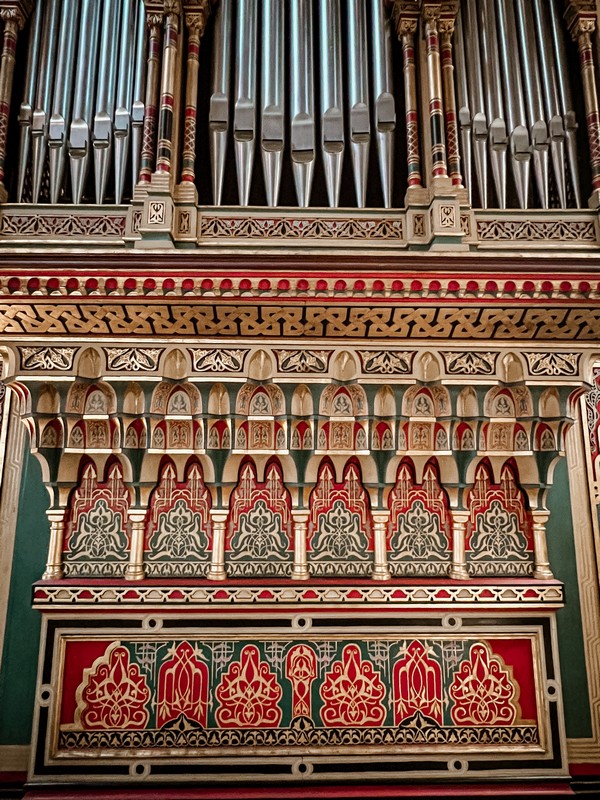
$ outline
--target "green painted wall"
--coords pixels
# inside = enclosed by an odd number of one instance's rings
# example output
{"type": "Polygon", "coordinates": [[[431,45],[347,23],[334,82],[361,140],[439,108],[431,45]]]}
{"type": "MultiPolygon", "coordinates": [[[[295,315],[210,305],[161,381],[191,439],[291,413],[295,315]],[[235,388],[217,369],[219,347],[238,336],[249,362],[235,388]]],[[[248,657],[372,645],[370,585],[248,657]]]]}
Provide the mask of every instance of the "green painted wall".
{"type": "Polygon", "coordinates": [[[17,525],[3,654],[0,675],[0,745],[22,745],[30,742],[38,657],[41,616],[31,608],[31,585],[40,578],[44,570],[49,537],[49,528],[45,510],[49,504],[48,494],[42,483],[40,464],[30,453],[27,442],[25,449],[17,525]]]}
{"type": "Polygon", "coordinates": [[[572,738],[584,738],[592,735],[584,645],[574,543],[568,473],[566,459],[561,459],[554,473],[554,482],[548,493],[548,507],[551,512],[547,527],[549,558],[555,576],[565,584],[566,603],[564,608],[557,612],[557,622],[567,737],[572,738]]]}

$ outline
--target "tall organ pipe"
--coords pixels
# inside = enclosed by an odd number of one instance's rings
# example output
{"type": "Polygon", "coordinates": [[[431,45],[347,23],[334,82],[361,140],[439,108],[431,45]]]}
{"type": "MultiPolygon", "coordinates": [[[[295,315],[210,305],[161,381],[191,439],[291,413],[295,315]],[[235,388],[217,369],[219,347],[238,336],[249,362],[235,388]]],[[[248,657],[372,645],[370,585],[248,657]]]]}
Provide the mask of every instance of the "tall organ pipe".
{"type": "Polygon", "coordinates": [[[248,206],[252,174],[255,141],[256,115],[256,47],[257,25],[257,0],[238,0],[236,40],[236,56],[234,122],[233,123],[239,201],[242,206],[248,206]]]}
{"type": "Polygon", "coordinates": [[[357,205],[361,208],[365,206],[370,144],[370,125],[366,15],[365,0],[347,0],[348,30],[348,109],[351,149],[357,205]]]}
{"type": "Polygon", "coordinates": [[[131,105],[134,71],[135,39],[135,23],[134,6],[135,0],[124,0],[119,44],[118,77],[116,95],[116,108],[114,118],[114,143],[115,201],[118,205],[122,202],[131,126],[131,105]]]}
{"type": "Polygon", "coordinates": [[[498,0],[499,43],[504,77],[505,96],[510,148],[510,159],[520,208],[527,208],[529,189],[531,151],[526,120],[520,62],[517,39],[513,0],[498,0]]]}
{"type": "Polygon", "coordinates": [[[554,47],[556,55],[558,86],[566,136],[567,152],[574,196],[577,208],[581,208],[581,198],[577,146],[577,131],[578,125],[574,108],[569,75],[569,68],[564,33],[561,22],[561,15],[557,0],[550,0],[550,18],[554,47]]]}
{"type": "Polygon", "coordinates": [[[377,0],[370,0],[371,18],[373,85],[375,121],[380,174],[385,208],[390,208],[392,203],[393,177],[393,161],[396,120],[395,100],[393,94],[390,20],[382,3],[377,0]]]}
{"type": "Polygon", "coordinates": [[[93,142],[96,203],[101,204],[104,198],[108,176],[112,145],[115,103],[115,90],[117,71],[117,51],[119,39],[114,32],[119,30],[119,23],[121,4],[118,0],[104,0],[99,58],[98,81],[94,122],[94,137],[93,142]]]}
{"type": "Polygon", "coordinates": [[[132,180],[132,194],[138,181],[140,169],[140,163],[144,116],[144,93],[146,60],[145,56],[146,38],[146,13],[143,0],[138,0],[138,6],[136,26],[135,51],[135,61],[131,113],[131,132],[132,154],[131,160],[132,180]]]}
{"type": "Polygon", "coordinates": [[[484,79],[486,106],[489,123],[489,148],[492,171],[496,193],[500,208],[506,208],[506,160],[507,136],[501,85],[494,0],[480,0],[479,5],[481,60],[484,79]]]}
{"type": "Polygon", "coordinates": [[[342,70],[342,52],[340,6],[340,0],[319,0],[319,17],[321,65],[320,81],[321,91],[320,95],[321,105],[321,145],[329,205],[333,207],[338,207],[342,172],[344,148],[343,93],[342,70]]]}
{"type": "Polygon", "coordinates": [[[310,201],[315,159],[315,122],[314,99],[312,0],[290,0],[291,60],[290,73],[291,83],[290,106],[291,138],[291,156],[298,206],[307,207],[310,201]]]}
{"type": "Polygon", "coordinates": [[[471,112],[475,167],[479,185],[480,201],[483,208],[487,208],[488,184],[487,152],[488,124],[481,66],[481,61],[476,0],[467,0],[464,6],[465,12],[465,39],[467,44],[468,80],[471,112]]]}
{"type": "Polygon", "coordinates": [[[50,178],[50,201],[57,204],[63,184],[66,150],[67,131],[70,119],[73,90],[73,75],[75,56],[75,39],[73,32],[76,28],[79,3],[75,0],[63,0],[61,15],[54,88],[52,115],[49,122],[49,156],[50,178]]]}
{"type": "Polygon", "coordinates": [[[457,113],[460,131],[461,142],[462,168],[470,203],[472,203],[472,184],[473,180],[472,167],[472,135],[473,131],[467,79],[467,67],[465,57],[465,47],[462,12],[459,12],[456,22],[455,33],[456,33],[454,51],[457,100],[457,113]]]}
{"type": "Polygon", "coordinates": [[[543,91],[550,139],[550,147],[559,200],[562,208],[567,207],[565,168],[565,129],[560,107],[556,67],[549,23],[543,3],[539,0],[532,0],[534,11],[534,18],[539,48],[543,91]]]}
{"type": "Polygon", "coordinates": [[[41,187],[48,132],[48,118],[52,101],[52,80],[54,73],[55,54],[59,20],[60,4],[59,0],[48,0],[45,7],[45,11],[40,56],[38,64],[38,76],[35,107],[32,119],[32,148],[33,164],[32,173],[33,181],[32,198],[34,203],[38,203],[41,187]]]}
{"type": "Polygon", "coordinates": [[[20,133],[17,187],[17,202],[22,202],[23,198],[25,179],[29,154],[33,109],[36,88],[37,70],[44,15],[41,0],[37,0],[33,14],[26,66],[25,81],[23,100],[20,106],[19,115],[20,133]]]}
{"type": "Polygon", "coordinates": [[[285,59],[284,47],[285,35],[285,4],[275,0],[263,0],[263,19],[262,81],[261,126],[261,146],[264,180],[268,206],[277,206],[280,185],[285,137],[284,101],[285,59]]]}
{"type": "Polygon", "coordinates": [[[221,204],[227,147],[227,141],[229,126],[229,103],[230,83],[232,0],[221,0],[218,6],[215,21],[211,93],[209,107],[209,119],[210,145],[213,201],[217,206],[221,204]]]}
{"type": "Polygon", "coordinates": [[[521,60],[523,68],[524,92],[532,151],[535,179],[542,208],[548,208],[548,151],[549,147],[548,132],[543,105],[541,81],[531,4],[531,0],[515,0],[516,4],[517,31],[519,40],[521,60]]]}

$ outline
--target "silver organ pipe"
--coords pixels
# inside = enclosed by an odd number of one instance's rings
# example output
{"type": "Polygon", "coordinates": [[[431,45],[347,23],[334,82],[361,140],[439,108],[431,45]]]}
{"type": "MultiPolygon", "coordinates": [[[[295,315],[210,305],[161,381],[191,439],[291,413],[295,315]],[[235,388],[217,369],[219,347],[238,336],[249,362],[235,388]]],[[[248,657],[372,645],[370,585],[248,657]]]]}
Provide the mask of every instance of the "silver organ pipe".
{"type": "Polygon", "coordinates": [[[561,24],[561,11],[556,0],[549,0],[550,21],[552,30],[552,35],[556,59],[558,86],[565,130],[568,160],[574,197],[577,208],[582,207],[579,174],[577,143],[576,137],[578,127],[571,89],[564,31],[561,24]]]}
{"type": "Polygon", "coordinates": [[[556,71],[556,61],[551,41],[551,33],[547,14],[547,10],[544,6],[547,1],[533,0],[535,26],[538,40],[543,90],[550,141],[550,148],[560,206],[567,207],[565,168],[565,132],[563,118],[560,107],[558,85],[556,71]]]}
{"type": "Polygon", "coordinates": [[[227,141],[229,126],[229,107],[231,43],[232,0],[221,0],[218,6],[215,19],[211,92],[209,104],[209,127],[213,202],[217,205],[221,205],[227,150],[227,141]]]}
{"type": "Polygon", "coordinates": [[[460,10],[456,21],[454,51],[457,100],[457,114],[461,140],[462,169],[470,203],[472,200],[472,185],[473,181],[472,164],[472,156],[473,136],[471,108],[469,97],[469,89],[467,81],[467,71],[463,25],[463,16],[460,10]]]}
{"type": "Polygon", "coordinates": [[[510,147],[510,160],[520,208],[527,208],[528,203],[531,151],[526,120],[520,61],[517,40],[513,0],[498,0],[499,42],[504,79],[505,101],[510,147]]]}
{"type": "Polygon", "coordinates": [[[252,175],[256,129],[256,72],[257,0],[238,0],[237,13],[235,92],[233,129],[237,174],[239,202],[244,206],[248,205],[252,175]]]}
{"type": "Polygon", "coordinates": [[[535,178],[542,207],[548,209],[548,153],[549,147],[548,132],[543,105],[541,81],[531,4],[531,0],[516,0],[516,6],[517,27],[523,71],[525,100],[531,143],[535,178]]]}
{"type": "Polygon", "coordinates": [[[348,110],[350,134],[350,140],[357,205],[361,208],[365,206],[369,159],[370,139],[370,117],[366,17],[366,9],[364,0],[347,0],[348,28],[348,110]]]}
{"type": "Polygon", "coordinates": [[[60,4],[59,0],[48,0],[45,9],[43,32],[38,69],[38,77],[35,107],[32,119],[32,184],[32,198],[34,203],[38,202],[40,194],[45,160],[48,131],[48,121],[52,99],[52,80],[54,72],[55,53],[59,19],[60,4]]]}
{"type": "Polygon", "coordinates": [[[264,44],[262,51],[261,147],[264,179],[268,206],[277,206],[281,179],[285,138],[284,95],[285,85],[285,5],[277,0],[263,0],[263,30],[264,44]]]}
{"type": "Polygon", "coordinates": [[[480,25],[480,32],[481,60],[484,83],[489,131],[488,142],[493,179],[500,208],[506,208],[506,174],[507,134],[501,83],[500,78],[500,65],[498,53],[496,18],[494,0],[480,0],[478,5],[480,25]]]}
{"type": "Polygon", "coordinates": [[[88,170],[91,147],[91,127],[94,91],[97,71],[97,55],[100,8],[99,0],[84,0],[81,15],[77,66],[76,70],[74,103],[69,138],[69,154],[73,202],[77,204],[81,202],[88,170]]]}
{"type": "Polygon", "coordinates": [[[378,150],[380,174],[385,208],[390,208],[392,203],[394,160],[394,149],[396,118],[395,103],[393,92],[391,42],[391,25],[382,3],[377,0],[371,0],[372,64],[375,126],[378,150]]]}
{"type": "Polygon", "coordinates": [[[473,146],[475,166],[478,181],[480,200],[482,208],[487,208],[488,190],[487,150],[488,128],[488,121],[484,91],[479,40],[479,24],[477,18],[477,11],[476,0],[466,0],[463,6],[464,14],[464,29],[467,46],[468,83],[472,125],[473,146]]]}
{"type": "Polygon", "coordinates": [[[75,57],[75,39],[71,33],[76,29],[78,10],[78,6],[76,0],[63,0],[60,23],[52,112],[49,122],[49,139],[50,199],[51,203],[57,203],[63,186],[64,169],[65,165],[67,132],[70,119],[71,105],[73,90],[73,73],[75,57]]]}
{"type": "Polygon", "coordinates": [[[339,204],[339,199],[345,143],[344,135],[342,62],[342,44],[340,0],[319,0],[319,31],[321,66],[320,75],[321,123],[321,146],[329,206],[336,208],[339,204]]]}
{"type": "Polygon", "coordinates": [[[115,203],[120,204],[122,200],[131,126],[131,96],[134,72],[135,38],[135,29],[134,0],[123,0],[123,10],[121,24],[119,47],[119,66],[116,95],[116,108],[114,114],[114,162],[115,184],[115,203]]]}
{"type": "Polygon", "coordinates": [[[146,40],[145,7],[143,0],[139,0],[138,4],[135,37],[135,56],[131,111],[131,142],[132,146],[131,167],[132,193],[138,181],[140,167],[144,114],[144,95],[146,64],[145,51],[146,40]]]}
{"type": "Polygon", "coordinates": [[[94,166],[96,203],[101,204],[104,199],[108,177],[113,139],[113,134],[117,69],[118,37],[115,33],[119,30],[121,3],[116,0],[104,0],[100,44],[97,92],[93,134],[94,166]]]}
{"type": "Polygon", "coordinates": [[[314,65],[313,56],[313,30],[312,5],[310,0],[290,0],[290,47],[291,61],[290,72],[291,84],[290,107],[291,147],[292,165],[297,198],[300,208],[309,206],[314,171],[315,157],[314,65]]]}
{"type": "Polygon", "coordinates": [[[20,133],[18,174],[17,185],[17,202],[22,202],[23,198],[28,159],[31,141],[31,131],[37,80],[37,69],[44,16],[41,0],[37,0],[34,10],[26,66],[24,92],[19,114],[20,133]]]}

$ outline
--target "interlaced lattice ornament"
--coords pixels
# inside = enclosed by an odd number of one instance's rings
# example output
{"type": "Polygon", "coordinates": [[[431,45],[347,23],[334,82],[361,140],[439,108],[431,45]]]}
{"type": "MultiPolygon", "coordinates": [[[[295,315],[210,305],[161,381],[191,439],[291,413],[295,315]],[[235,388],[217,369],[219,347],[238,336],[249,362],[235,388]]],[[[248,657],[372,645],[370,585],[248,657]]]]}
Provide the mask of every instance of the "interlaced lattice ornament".
{"type": "Polygon", "coordinates": [[[369,498],[363,485],[357,464],[350,462],[346,466],[341,484],[335,483],[333,464],[325,459],[320,468],[317,483],[310,496],[309,539],[308,558],[311,574],[315,576],[364,576],[371,572],[374,546],[369,498]]]}
{"type": "Polygon", "coordinates": [[[250,577],[269,576],[286,576],[290,574],[293,561],[291,529],[291,498],[284,484],[281,469],[278,463],[272,462],[266,466],[265,481],[261,483],[257,481],[256,469],[253,463],[249,461],[242,464],[238,486],[234,489],[231,498],[226,540],[226,556],[227,570],[230,575],[250,577]]]}
{"type": "Polygon", "coordinates": [[[121,465],[115,462],[109,467],[107,480],[103,483],[98,483],[96,466],[89,462],[83,471],[80,483],[71,496],[69,518],[66,529],[63,563],[64,574],[68,577],[113,577],[122,575],[124,566],[127,562],[129,546],[128,515],[130,496],[124,483],[121,465]]]}
{"type": "Polygon", "coordinates": [[[390,519],[388,531],[388,564],[392,574],[410,576],[433,576],[446,574],[451,558],[451,522],[447,497],[440,485],[435,468],[431,463],[424,470],[422,484],[415,484],[412,466],[404,461],[399,468],[396,483],[389,496],[390,519]]]}
{"type": "Polygon", "coordinates": [[[469,493],[468,502],[470,517],[467,523],[467,563],[469,574],[476,576],[531,576],[533,569],[533,546],[531,517],[523,493],[517,485],[514,472],[509,463],[503,467],[499,484],[493,484],[488,467],[482,463],[476,473],[474,486],[469,493]]]}
{"type": "Polygon", "coordinates": [[[187,469],[185,482],[177,483],[174,465],[169,461],[162,469],[158,486],[152,496],[146,531],[146,572],[148,576],[189,577],[203,575],[206,571],[210,556],[210,531],[209,524],[210,494],[204,483],[200,464],[193,462],[187,469]]]}
{"type": "Polygon", "coordinates": [[[520,714],[518,707],[518,685],[513,681],[510,669],[506,667],[499,656],[493,655],[487,643],[479,643],[471,646],[468,659],[462,662],[453,679],[449,692],[454,704],[451,709],[452,720],[457,725],[493,726],[504,725],[512,725],[520,714]]]}

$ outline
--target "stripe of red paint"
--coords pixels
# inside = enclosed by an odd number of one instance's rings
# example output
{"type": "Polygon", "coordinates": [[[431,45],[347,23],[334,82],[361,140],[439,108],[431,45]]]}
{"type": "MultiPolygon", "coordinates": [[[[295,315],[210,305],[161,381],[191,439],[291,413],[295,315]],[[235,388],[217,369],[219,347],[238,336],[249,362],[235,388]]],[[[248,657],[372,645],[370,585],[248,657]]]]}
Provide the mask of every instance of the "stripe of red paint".
{"type": "Polygon", "coordinates": [[[103,655],[110,641],[92,641],[66,641],[65,658],[61,704],[60,724],[69,724],[74,722],[74,716],[76,708],[76,691],[83,678],[83,670],[91,667],[96,659],[103,655]]]}
{"type": "Polygon", "coordinates": [[[452,783],[387,785],[352,785],[256,787],[245,787],[217,789],[109,789],[95,790],[88,787],[79,790],[63,787],[56,792],[48,790],[34,790],[26,793],[25,800],[261,800],[303,800],[307,798],[314,800],[340,800],[344,798],[361,798],[478,797],[522,797],[575,796],[566,779],[562,781],[462,783],[452,783]]]}
{"type": "Polygon", "coordinates": [[[569,771],[572,776],[596,776],[600,777],[600,763],[573,763],[569,765],[569,771]]]}

